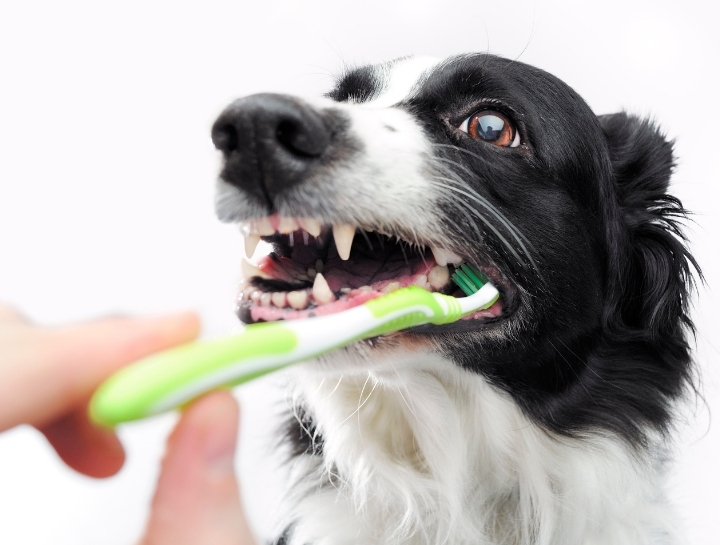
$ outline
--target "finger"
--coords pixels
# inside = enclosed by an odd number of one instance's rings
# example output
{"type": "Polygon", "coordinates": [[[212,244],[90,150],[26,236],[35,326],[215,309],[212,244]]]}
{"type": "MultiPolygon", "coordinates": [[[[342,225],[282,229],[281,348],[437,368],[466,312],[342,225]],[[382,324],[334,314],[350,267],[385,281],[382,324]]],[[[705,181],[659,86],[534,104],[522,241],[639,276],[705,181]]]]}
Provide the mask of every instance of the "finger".
{"type": "Polygon", "coordinates": [[[199,333],[199,319],[194,313],[182,313],[152,318],[114,318],[59,328],[38,328],[25,323],[15,324],[11,332],[7,326],[0,340],[10,346],[2,353],[8,355],[7,364],[1,367],[0,394],[5,409],[0,416],[0,431],[24,422],[40,427],[55,420],[89,398],[102,381],[119,368],[151,353],[194,339],[199,333]]]}
{"type": "Polygon", "coordinates": [[[199,543],[211,543],[215,545],[253,545],[255,541],[243,516],[238,486],[233,467],[239,416],[238,405],[228,392],[213,392],[200,399],[187,409],[169,440],[146,534],[141,545],[195,545],[199,543]]]}
{"type": "Polygon", "coordinates": [[[62,460],[70,467],[88,476],[98,478],[108,477],[118,472],[121,468],[125,459],[124,449],[114,432],[96,427],[89,421],[85,407],[80,408],[59,418],[55,421],[40,428],[40,430],[52,445],[62,460]]]}

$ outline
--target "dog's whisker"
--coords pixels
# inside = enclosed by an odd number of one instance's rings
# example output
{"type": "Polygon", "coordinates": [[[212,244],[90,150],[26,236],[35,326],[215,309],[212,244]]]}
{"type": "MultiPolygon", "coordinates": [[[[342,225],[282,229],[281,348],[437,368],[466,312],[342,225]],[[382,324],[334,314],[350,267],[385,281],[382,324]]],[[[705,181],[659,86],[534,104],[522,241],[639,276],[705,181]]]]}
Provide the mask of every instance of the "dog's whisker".
{"type": "MultiPolygon", "coordinates": [[[[454,180],[461,190],[466,191],[472,195],[475,201],[488,209],[498,218],[517,241],[536,270],[538,269],[533,260],[531,255],[524,246],[524,244],[532,245],[527,239],[504,215],[500,210],[470,187],[461,179],[457,175],[454,171],[443,168],[441,170],[444,175],[450,175],[450,180],[443,176],[442,180],[450,183],[454,180]]],[[[465,172],[472,178],[477,175],[468,169],[468,168],[453,161],[442,157],[435,157],[436,160],[453,164],[465,172]]]]}

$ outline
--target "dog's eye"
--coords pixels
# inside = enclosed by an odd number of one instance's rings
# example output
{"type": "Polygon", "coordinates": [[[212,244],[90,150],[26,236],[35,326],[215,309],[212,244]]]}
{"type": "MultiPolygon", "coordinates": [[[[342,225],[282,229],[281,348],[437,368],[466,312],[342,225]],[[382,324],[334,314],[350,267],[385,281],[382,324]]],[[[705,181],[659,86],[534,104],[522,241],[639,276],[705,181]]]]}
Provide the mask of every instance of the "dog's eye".
{"type": "Polygon", "coordinates": [[[485,110],[475,113],[469,117],[460,125],[459,129],[476,139],[484,141],[502,147],[517,147],[520,143],[520,136],[515,126],[509,118],[500,112],[493,110],[485,110]]]}

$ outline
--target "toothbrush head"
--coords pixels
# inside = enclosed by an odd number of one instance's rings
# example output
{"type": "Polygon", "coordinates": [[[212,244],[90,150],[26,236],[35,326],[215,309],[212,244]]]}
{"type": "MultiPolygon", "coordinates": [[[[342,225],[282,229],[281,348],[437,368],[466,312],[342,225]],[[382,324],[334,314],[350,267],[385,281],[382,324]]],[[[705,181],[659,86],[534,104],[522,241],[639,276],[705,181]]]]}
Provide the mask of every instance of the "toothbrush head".
{"type": "Polygon", "coordinates": [[[456,269],[452,276],[453,281],[456,283],[467,296],[471,296],[486,284],[488,283],[487,277],[477,269],[468,263],[463,263],[460,267],[456,269]]]}

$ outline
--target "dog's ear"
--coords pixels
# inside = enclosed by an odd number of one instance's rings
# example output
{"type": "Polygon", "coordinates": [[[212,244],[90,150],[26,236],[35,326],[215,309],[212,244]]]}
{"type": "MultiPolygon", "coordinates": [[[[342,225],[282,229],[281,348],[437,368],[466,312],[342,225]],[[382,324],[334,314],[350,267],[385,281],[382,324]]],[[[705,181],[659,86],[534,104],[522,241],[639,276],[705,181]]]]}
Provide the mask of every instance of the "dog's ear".
{"type": "Polygon", "coordinates": [[[680,222],[687,216],[679,200],[666,193],[674,166],[673,144],[665,138],[651,121],[622,113],[601,116],[599,119],[606,138],[621,212],[618,225],[611,225],[609,229],[625,231],[610,233],[612,240],[623,241],[620,255],[611,256],[610,277],[615,276],[614,286],[610,286],[625,325],[647,331],[654,338],[677,335],[682,324],[693,327],[686,313],[688,294],[692,280],[691,266],[698,270],[696,263],[686,248],[680,222]]]}

